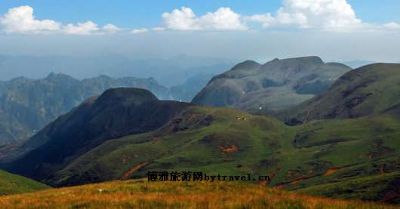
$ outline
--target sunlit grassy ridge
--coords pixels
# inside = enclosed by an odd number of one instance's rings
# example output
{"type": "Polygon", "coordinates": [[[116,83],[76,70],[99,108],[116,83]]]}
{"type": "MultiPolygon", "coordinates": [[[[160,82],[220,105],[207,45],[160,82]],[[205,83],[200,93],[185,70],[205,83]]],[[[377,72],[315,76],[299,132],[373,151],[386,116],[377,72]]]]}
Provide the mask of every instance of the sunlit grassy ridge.
{"type": "Polygon", "coordinates": [[[211,183],[207,182],[164,182],[130,181],[116,181],[113,182],[58,189],[51,189],[39,192],[19,195],[5,196],[0,198],[0,208],[13,208],[17,209],[21,208],[40,209],[94,208],[109,209],[116,208],[155,209],[177,208],[188,209],[204,209],[211,208],[219,209],[226,208],[237,209],[241,208],[298,209],[318,209],[322,208],[335,209],[343,208],[350,209],[387,209],[396,208],[395,206],[383,205],[375,203],[368,203],[357,201],[343,201],[295,194],[275,189],[271,189],[260,185],[252,185],[236,183],[218,182],[211,183]]]}
{"type": "Polygon", "coordinates": [[[48,188],[49,187],[45,185],[40,183],[23,177],[11,174],[0,170],[0,195],[14,194],[18,193],[22,193],[36,191],[42,189],[48,188]]]}

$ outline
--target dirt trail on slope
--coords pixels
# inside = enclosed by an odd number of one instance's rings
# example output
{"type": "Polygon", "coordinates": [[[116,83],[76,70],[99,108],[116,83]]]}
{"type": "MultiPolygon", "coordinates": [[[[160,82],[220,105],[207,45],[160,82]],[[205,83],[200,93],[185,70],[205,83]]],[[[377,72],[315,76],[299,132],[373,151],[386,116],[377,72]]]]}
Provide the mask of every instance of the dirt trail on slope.
{"type": "Polygon", "coordinates": [[[126,180],[131,178],[129,177],[133,176],[131,175],[140,169],[144,167],[149,163],[147,162],[144,162],[140,163],[132,167],[122,175],[121,180],[126,180]]]}

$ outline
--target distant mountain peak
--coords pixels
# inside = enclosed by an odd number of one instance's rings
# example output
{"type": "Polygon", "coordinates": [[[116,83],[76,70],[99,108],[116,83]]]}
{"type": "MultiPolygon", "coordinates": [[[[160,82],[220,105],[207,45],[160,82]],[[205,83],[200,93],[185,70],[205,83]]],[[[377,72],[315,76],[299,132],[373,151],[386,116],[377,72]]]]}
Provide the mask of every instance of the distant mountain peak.
{"type": "Polygon", "coordinates": [[[264,67],[277,64],[307,64],[320,65],[325,64],[323,60],[320,57],[316,56],[306,56],[304,57],[288,58],[284,59],[280,59],[276,58],[264,64],[263,67],[264,67]]]}
{"type": "Polygon", "coordinates": [[[300,57],[292,58],[282,59],[281,61],[283,62],[288,61],[292,61],[296,60],[297,61],[310,63],[315,64],[324,64],[324,61],[318,56],[303,56],[305,57],[300,57]]]}
{"type": "Polygon", "coordinates": [[[9,82],[22,82],[32,80],[28,78],[23,76],[18,76],[20,77],[16,77],[10,80],[9,82]]]}
{"type": "Polygon", "coordinates": [[[137,105],[150,101],[156,101],[158,100],[156,96],[154,94],[147,90],[138,88],[113,88],[107,90],[97,99],[96,103],[107,103],[107,104],[111,103],[122,102],[122,103],[127,102],[137,105]]]}
{"type": "Polygon", "coordinates": [[[76,79],[68,75],[61,73],[56,73],[52,72],[50,73],[49,73],[47,77],[44,79],[47,80],[64,79],[72,80],[76,80],[76,79]]]}
{"type": "Polygon", "coordinates": [[[260,64],[252,60],[247,60],[245,61],[240,63],[234,66],[231,70],[232,71],[246,69],[253,69],[257,68],[261,66],[260,64]]]}

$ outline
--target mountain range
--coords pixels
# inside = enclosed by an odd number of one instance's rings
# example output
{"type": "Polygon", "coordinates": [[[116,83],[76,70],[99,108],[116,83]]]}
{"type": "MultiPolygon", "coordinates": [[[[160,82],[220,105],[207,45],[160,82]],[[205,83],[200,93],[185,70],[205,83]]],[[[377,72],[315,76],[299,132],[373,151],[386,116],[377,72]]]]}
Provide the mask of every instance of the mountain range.
{"type": "Polygon", "coordinates": [[[239,64],[229,71],[213,78],[191,103],[160,100],[148,90],[133,88],[114,88],[107,90],[99,96],[92,97],[50,123],[4,158],[0,167],[8,171],[22,175],[56,187],[145,177],[147,172],[152,170],[179,171],[201,171],[209,175],[245,175],[249,173],[256,175],[267,175],[271,177],[270,186],[309,194],[333,197],[400,203],[400,117],[400,102],[397,95],[400,82],[400,64],[373,64],[353,70],[339,63],[325,63],[318,57],[297,58],[271,61],[264,65],[249,61],[239,64]],[[237,95],[242,90],[248,90],[244,97],[237,95]],[[288,100],[292,94],[298,95],[292,101],[288,100]],[[250,101],[255,101],[256,105],[250,105],[250,101]]]}
{"type": "Polygon", "coordinates": [[[144,79],[132,77],[113,78],[104,75],[87,79],[79,80],[64,74],[51,73],[46,77],[42,79],[30,79],[23,77],[16,78],[9,81],[0,82],[0,158],[2,153],[27,139],[62,114],[66,113],[86,99],[92,96],[97,96],[109,88],[122,87],[134,87],[147,89],[154,93],[159,99],[168,99],[180,101],[190,101],[212,76],[208,74],[198,74],[190,78],[182,84],[168,88],[161,85],[153,78],[144,79]]]}
{"type": "Polygon", "coordinates": [[[117,54],[79,55],[54,55],[50,56],[46,55],[14,55],[0,54],[0,80],[8,80],[16,77],[23,76],[33,79],[39,79],[46,76],[52,72],[56,73],[67,74],[78,79],[82,79],[96,77],[99,75],[106,75],[112,77],[138,77],[143,78],[152,77],[158,81],[163,86],[171,87],[183,83],[188,79],[199,74],[210,74],[214,75],[222,72],[229,68],[234,62],[228,59],[208,57],[180,55],[167,58],[145,58],[133,57],[117,54]]]}

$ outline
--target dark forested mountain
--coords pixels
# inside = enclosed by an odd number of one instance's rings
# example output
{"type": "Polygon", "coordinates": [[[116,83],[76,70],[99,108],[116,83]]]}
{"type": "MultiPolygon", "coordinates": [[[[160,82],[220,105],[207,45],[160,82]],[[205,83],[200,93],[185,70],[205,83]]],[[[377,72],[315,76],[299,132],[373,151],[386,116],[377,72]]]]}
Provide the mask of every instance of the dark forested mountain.
{"type": "Polygon", "coordinates": [[[107,76],[101,76],[94,78],[78,80],[63,74],[56,74],[52,73],[43,79],[34,80],[21,77],[8,81],[0,82],[0,145],[18,143],[22,140],[26,139],[62,114],[67,112],[89,97],[97,95],[110,88],[115,87],[135,87],[147,89],[153,92],[160,98],[169,98],[168,89],[160,85],[153,79],[142,79],[130,77],[114,79],[107,76]]]}
{"type": "Polygon", "coordinates": [[[163,125],[189,104],[170,101],[160,101],[150,92],[144,89],[124,88],[119,88],[115,89],[109,89],[97,98],[92,98],[87,100],[79,106],[75,108],[69,113],[62,116],[47,126],[14,152],[14,157],[17,157],[27,152],[29,153],[15,162],[12,169],[15,172],[35,178],[40,178],[47,177],[55,171],[61,168],[78,156],[85,153],[109,139],[155,130],[163,125]]]}
{"type": "Polygon", "coordinates": [[[327,92],[286,111],[281,116],[287,120],[303,122],[316,119],[354,118],[388,112],[400,112],[400,64],[371,64],[349,72],[338,79],[327,92]]]}
{"type": "Polygon", "coordinates": [[[266,112],[278,110],[293,106],[327,90],[332,83],[340,76],[352,69],[345,65],[337,63],[325,63],[318,57],[299,57],[301,58],[280,59],[275,59],[262,65],[253,61],[246,61],[237,65],[230,70],[213,78],[203,90],[193,99],[193,103],[197,104],[217,106],[226,106],[235,107],[243,110],[255,112],[266,112]]]}

